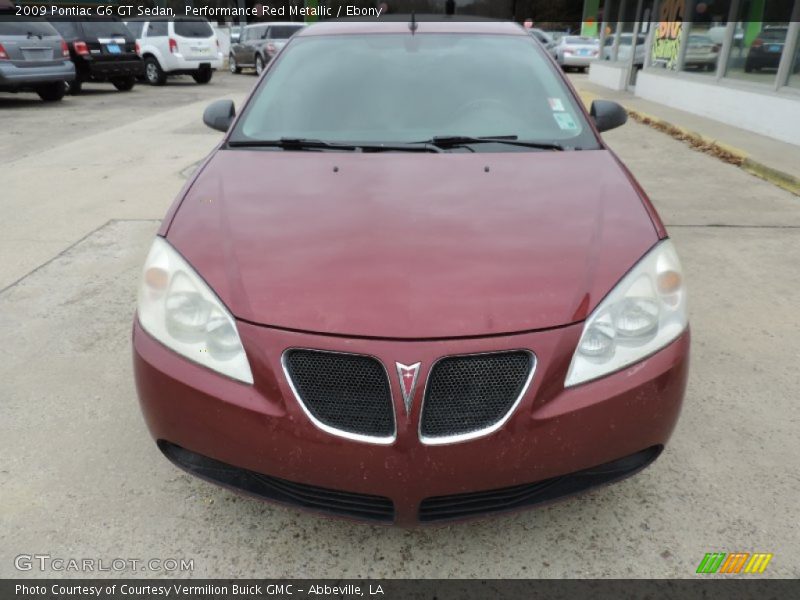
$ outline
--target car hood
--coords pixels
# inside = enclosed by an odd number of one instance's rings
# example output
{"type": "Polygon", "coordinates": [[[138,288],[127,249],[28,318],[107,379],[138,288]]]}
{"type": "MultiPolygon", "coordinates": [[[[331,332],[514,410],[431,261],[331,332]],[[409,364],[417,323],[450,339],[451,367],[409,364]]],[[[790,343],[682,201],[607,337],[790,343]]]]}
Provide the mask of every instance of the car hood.
{"type": "Polygon", "coordinates": [[[291,152],[236,149],[217,151],[191,186],[168,229],[167,239],[201,274],[237,318],[264,325],[322,333],[402,339],[418,339],[490,335],[550,328],[582,321],[631,266],[658,240],[654,225],[627,175],[609,151],[466,153],[386,153],[291,152]]]}

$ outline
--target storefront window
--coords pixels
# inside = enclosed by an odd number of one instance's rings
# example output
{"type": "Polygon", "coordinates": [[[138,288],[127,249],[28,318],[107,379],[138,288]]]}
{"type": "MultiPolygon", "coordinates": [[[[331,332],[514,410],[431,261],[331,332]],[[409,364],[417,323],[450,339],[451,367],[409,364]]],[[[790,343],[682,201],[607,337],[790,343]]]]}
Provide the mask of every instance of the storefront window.
{"type": "Polygon", "coordinates": [[[740,5],[733,45],[726,72],[726,77],[758,83],[774,84],[779,63],[785,48],[789,21],[791,15],[793,0],[744,0],[740,5]]]}
{"type": "Polygon", "coordinates": [[[788,84],[791,87],[800,89],[800,36],[795,44],[794,58],[792,62],[788,84]]]}
{"type": "Polygon", "coordinates": [[[695,2],[691,20],[685,24],[688,34],[688,38],[683,69],[686,71],[711,74],[715,73],[725,35],[731,3],[731,0],[708,0],[707,2],[695,2]]]}

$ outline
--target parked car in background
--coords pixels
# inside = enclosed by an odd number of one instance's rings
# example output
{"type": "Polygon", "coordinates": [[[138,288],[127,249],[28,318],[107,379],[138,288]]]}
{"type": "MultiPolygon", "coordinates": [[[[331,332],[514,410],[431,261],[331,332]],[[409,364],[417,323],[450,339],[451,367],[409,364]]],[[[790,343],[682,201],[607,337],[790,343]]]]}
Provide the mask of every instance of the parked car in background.
{"type": "Polygon", "coordinates": [[[71,60],[68,46],[56,29],[46,21],[0,21],[0,91],[10,92],[31,91],[37,93],[43,101],[60,101],[65,94],[66,85],[75,79],[75,66],[71,60]]]}
{"type": "Polygon", "coordinates": [[[144,78],[152,85],[164,85],[169,75],[191,75],[197,84],[205,84],[211,81],[214,70],[223,68],[223,57],[216,34],[208,21],[202,18],[190,18],[186,17],[168,21],[162,20],[133,19],[127,22],[136,36],[137,50],[144,62],[144,78]]]}
{"type": "Polygon", "coordinates": [[[86,20],[68,21],[53,20],[51,23],[64,39],[68,47],[76,72],[74,80],[68,83],[69,94],[79,94],[85,82],[110,82],[120,91],[130,91],[135,85],[136,77],[142,73],[143,65],[136,52],[134,37],[123,21],[117,20],[86,20]]]}
{"type": "Polygon", "coordinates": [[[303,22],[273,22],[246,26],[242,32],[239,42],[231,45],[231,49],[229,57],[229,68],[232,73],[240,73],[243,68],[251,67],[255,69],[256,75],[260,75],[266,65],[283,47],[293,35],[306,26],[303,22]]]}
{"type": "Polygon", "coordinates": [[[716,67],[719,51],[719,45],[714,43],[713,39],[710,36],[702,34],[689,34],[684,63],[686,67],[692,67],[703,70],[712,70],[716,67]]]}
{"type": "MultiPolygon", "coordinates": [[[[243,27],[238,40],[234,42],[232,37],[228,62],[229,70],[233,73],[240,73],[243,68],[255,67],[256,61],[265,42],[268,25],[264,24],[253,24],[243,27]]],[[[261,68],[263,69],[264,62],[262,59],[261,68]]]]}
{"type": "Polygon", "coordinates": [[[556,44],[552,46],[551,52],[560,66],[565,69],[572,68],[576,68],[581,71],[585,71],[592,61],[596,60],[599,55],[599,40],[593,38],[578,36],[563,36],[556,44]]]}
{"type": "MultiPolygon", "coordinates": [[[[633,34],[629,33],[621,33],[617,57],[617,61],[622,62],[626,62],[630,60],[632,48],[633,34]]],[[[646,36],[638,33],[633,64],[638,67],[642,67],[644,62],[646,36]]],[[[613,34],[607,37],[604,44],[603,55],[603,60],[611,60],[614,41],[613,34]]]]}
{"type": "Polygon", "coordinates": [[[744,70],[747,72],[758,71],[765,68],[772,69],[777,69],[782,55],[788,30],[788,26],[773,26],[767,25],[758,35],[752,43],[749,49],[745,62],[744,70]]]}

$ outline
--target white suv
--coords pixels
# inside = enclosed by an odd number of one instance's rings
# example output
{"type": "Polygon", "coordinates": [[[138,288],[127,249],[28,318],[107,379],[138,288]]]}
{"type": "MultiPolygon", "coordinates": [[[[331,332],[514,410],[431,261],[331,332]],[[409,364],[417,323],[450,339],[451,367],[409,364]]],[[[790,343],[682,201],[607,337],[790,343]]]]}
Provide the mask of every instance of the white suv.
{"type": "Polygon", "coordinates": [[[215,32],[207,20],[200,18],[182,18],[169,21],[161,20],[132,20],[125,22],[136,38],[137,53],[144,61],[145,79],[152,85],[163,85],[168,75],[191,74],[195,81],[200,84],[208,83],[212,77],[213,70],[223,67],[223,58],[215,32]]]}

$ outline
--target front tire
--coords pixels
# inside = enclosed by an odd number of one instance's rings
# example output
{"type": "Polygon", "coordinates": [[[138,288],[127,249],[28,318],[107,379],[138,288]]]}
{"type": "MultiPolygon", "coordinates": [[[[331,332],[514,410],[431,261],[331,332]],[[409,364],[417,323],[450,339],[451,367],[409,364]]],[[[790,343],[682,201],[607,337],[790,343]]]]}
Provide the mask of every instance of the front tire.
{"type": "Polygon", "coordinates": [[[196,83],[201,84],[206,84],[210,82],[212,78],[213,72],[210,68],[208,69],[202,69],[192,74],[192,76],[196,83]]]}
{"type": "Polygon", "coordinates": [[[159,86],[166,84],[166,75],[155,57],[149,56],[145,59],[145,78],[150,85],[159,86]]]}
{"type": "Polygon", "coordinates": [[[125,92],[132,90],[135,85],[136,80],[134,76],[128,76],[126,77],[121,77],[112,79],[111,81],[114,86],[118,91],[125,92]]]}
{"type": "Polygon", "coordinates": [[[48,102],[52,102],[61,101],[66,93],[66,87],[65,82],[57,82],[51,84],[45,85],[38,88],[36,92],[43,101],[48,102]]]}
{"type": "Polygon", "coordinates": [[[241,73],[242,69],[238,65],[234,56],[231,54],[229,57],[229,69],[232,74],[237,74],[241,73]]]}
{"type": "Polygon", "coordinates": [[[256,76],[260,76],[263,71],[264,68],[264,64],[263,60],[260,55],[256,55],[255,62],[255,72],[256,76]]]}

